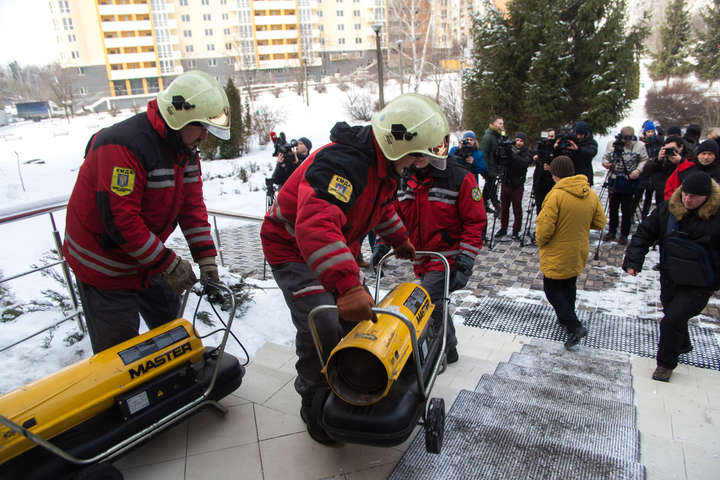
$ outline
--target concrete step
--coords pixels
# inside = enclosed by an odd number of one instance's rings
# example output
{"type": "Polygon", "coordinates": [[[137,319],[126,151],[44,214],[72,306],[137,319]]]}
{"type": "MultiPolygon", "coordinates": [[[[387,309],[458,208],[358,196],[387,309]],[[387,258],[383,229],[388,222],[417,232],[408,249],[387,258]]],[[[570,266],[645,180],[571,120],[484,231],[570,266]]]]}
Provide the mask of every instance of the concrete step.
{"type": "Polygon", "coordinates": [[[427,480],[518,479],[535,479],[548,478],[569,480],[608,479],[640,480],[645,478],[645,466],[633,461],[622,460],[571,446],[540,436],[521,435],[506,429],[481,424],[454,416],[448,416],[446,420],[444,441],[441,453],[437,455],[426,454],[423,436],[418,434],[388,479],[393,480],[427,480]]]}
{"type": "Polygon", "coordinates": [[[630,360],[630,354],[604,349],[593,348],[582,345],[574,346],[572,351],[568,351],[561,342],[550,341],[534,338],[531,343],[525,344],[522,348],[522,353],[544,354],[561,357],[569,357],[587,359],[590,361],[597,360],[604,362],[610,362],[619,366],[627,365],[630,360]]]}
{"type": "Polygon", "coordinates": [[[518,380],[491,375],[483,375],[474,390],[479,393],[484,393],[495,397],[512,399],[517,402],[543,407],[554,406],[558,408],[568,407],[584,409],[590,415],[595,417],[605,415],[608,423],[615,423],[630,428],[635,428],[636,416],[635,406],[631,403],[622,402],[599,395],[589,395],[585,393],[579,393],[571,389],[561,388],[535,383],[530,383],[518,380]]]}
{"type": "Polygon", "coordinates": [[[608,382],[628,387],[632,387],[632,379],[629,362],[621,368],[616,362],[604,362],[600,360],[572,356],[572,354],[560,356],[544,353],[534,353],[515,352],[511,356],[507,363],[551,373],[571,375],[595,382],[608,382]]]}
{"type": "Polygon", "coordinates": [[[493,375],[505,378],[521,381],[535,385],[541,385],[564,390],[581,395],[602,398],[628,404],[633,404],[633,390],[631,386],[618,385],[605,381],[595,381],[568,374],[551,372],[507,363],[499,363],[493,375]]]}
{"type": "MultiPolygon", "coordinates": [[[[540,437],[553,442],[627,461],[637,461],[639,457],[639,433],[637,429],[607,421],[613,416],[609,412],[595,411],[565,403],[540,406],[519,402],[512,399],[500,398],[483,393],[461,390],[448,414],[469,421],[512,431],[522,437],[540,437]]],[[[614,407],[608,404],[607,408],[614,407]]]]}

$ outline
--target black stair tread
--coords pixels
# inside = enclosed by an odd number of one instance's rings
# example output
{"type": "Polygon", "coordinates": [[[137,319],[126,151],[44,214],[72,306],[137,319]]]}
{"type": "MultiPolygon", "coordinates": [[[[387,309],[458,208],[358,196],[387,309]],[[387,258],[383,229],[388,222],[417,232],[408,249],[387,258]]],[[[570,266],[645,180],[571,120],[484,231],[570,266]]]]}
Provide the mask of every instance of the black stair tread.
{"type": "Polygon", "coordinates": [[[483,393],[462,390],[456,398],[448,415],[464,419],[468,421],[513,431],[520,435],[538,436],[560,443],[622,460],[635,461],[639,460],[639,433],[636,428],[608,422],[611,416],[565,404],[558,406],[541,406],[519,402],[509,398],[500,398],[483,393]]]}
{"type": "Polygon", "coordinates": [[[636,413],[635,406],[630,402],[623,402],[597,395],[582,394],[570,389],[559,388],[536,383],[532,383],[486,374],[481,377],[475,389],[476,392],[482,393],[501,398],[511,398],[515,401],[539,406],[553,405],[558,408],[565,406],[569,408],[581,408],[587,411],[592,416],[607,414],[607,421],[634,428],[636,420],[636,413]]]}
{"type": "Polygon", "coordinates": [[[499,363],[494,371],[494,375],[535,384],[540,384],[572,391],[581,395],[596,396],[630,404],[633,404],[633,392],[632,385],[624,386],[608,382],[601,382],[589,380],[578,376],[552,372],[548,372],[540,370],[507,363],[499,363]]]}
{"type": "Polygon", "coordinates": [[[574,356],[605,361],[616,362],[626,364],[630,359],[630,355],[626,353],[611,350],[594,348],[583,345],[574,346],[571,352],[564,348],[564,343],[534,338],[531,343],[523,345],[522,351],[542,352],[564,356],[570,354],[574,356]]]}
{"type": "Polygon", "coordinates": [[[531,479],[548,478],[571,479],[644,479],[644,467],[637,462],[621,460],[552,441],[541,436],[520,435],[504,429],[480,424],[453,416],[447,416],[443,445],[440,455],[430,455],[426,453],[423,435],[417,435],[390,476],[390,480],[416,480],[433,479],[458,480],[495,478],[500,479],[531,479]]]}
{"type": "Polygon", "coordinates": [[[538,354],[534,353],[514,352],[507,363],[554,373],[560,373],[578,376],[591,381],[616,383],[625,386],[632,386],[632,378],[629,363],[621,366],[614,363],[605,363],[584,358],[578,358],[571,355],[562,357],[555,355],[542,353],[538,354]]]}

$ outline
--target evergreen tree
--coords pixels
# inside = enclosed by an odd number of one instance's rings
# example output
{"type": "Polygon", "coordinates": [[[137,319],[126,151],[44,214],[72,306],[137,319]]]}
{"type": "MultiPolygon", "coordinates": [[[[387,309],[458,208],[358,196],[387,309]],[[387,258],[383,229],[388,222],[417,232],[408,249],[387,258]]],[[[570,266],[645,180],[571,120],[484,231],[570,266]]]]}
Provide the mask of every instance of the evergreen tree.
{"type": "Polygon", "coordinates": [[[697,42],[694,51],[696,62],[695,72],[700,79],[710,82],[711,87],[713,82],[720,79],[720,0],[713,0],[713,4],[707,13],[699,14],[705,23],[706,31],[697,31],[697,42]]]}
{"type": "Polygon", "coordinates": [[[240,148],[244,141],[243,135],[244,133],[242,107],[239,91],[235,86],[232,78],[229,78],[225,88],[230,107],[230,130],[231,136],[229,140],[219,140],[219,156],[224,159],[240,157],[241,153],[240,148]]]}
{"type": "Polygon", "coordinates": [[[208,133],[206,139],[198,145],[198,149],[204,159],[210,160],[214,160],[217,154],[218,146],[218,138],[212,134],[208,133]]]}
{"type": "Polygon", "coordinates": [[[464,127],[481,132],[488,126],[490,114],[498,114],[504,116],[506,129],[510,132],[521,130],[532,134],[550,126],[558,126],[580,120],[587,121],[595,131],[602,132],[619,121],[639,92],[639,49],[649,30],[645,24],[626,29],[626,0],[587,0],[581,3],[571,0],[562,0],[550,4],[545,0],[513,0],[504,14],[487,1],[487,14],[474,20],[473,67],[464,74],[464,127]]]}
{"type": "Polygon", "coordinates": [[[243,145],[243,149],[246,154],[249,150],[249,140],[252,134],[252,121],[250,111],[249,101],[246,97],[245,101],[244,116],[244,121],[243,125],[244,129],[243,135],[244,139],[243,145]]]}
{"type": "Polygon", "coordinates": [[[688,12],[685,8],[685,0],[672,0],[666,7],[664,24],[660,28],[661,49],[656,53],[652,54],[653,61],[649,66],[649,74],[653,80],[666,80],[667,85],[671,76],[680,76],[688,73],[692,70],[692,66],[688,60],[691,53],[690,38],[691,30],[688,12]]]}

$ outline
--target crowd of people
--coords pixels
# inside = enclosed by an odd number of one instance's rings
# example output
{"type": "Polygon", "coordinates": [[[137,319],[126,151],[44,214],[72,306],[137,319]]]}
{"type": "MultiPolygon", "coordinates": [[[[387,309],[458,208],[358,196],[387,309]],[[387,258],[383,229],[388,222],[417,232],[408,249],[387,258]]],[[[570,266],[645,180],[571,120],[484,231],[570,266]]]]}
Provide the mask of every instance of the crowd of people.
{"type": "MultiPolygon", "coordinates": [[[[459,146],[451,148],[449,125],[438,105],[426,96],[405,93],[390,102],[365,127],[339,122],[330,131],[330,143],[313,151],[310,139],[277,142],[277,168],[268,183],[280,187],[270,200],[260,234],[264,254],[289,309],[296,331],[297,375],[294,386],[301,398],[300,413],[312,438],[324,444],[336,443],[321,427],[320,412],[329,390],[308,323],[308,313],[318,305],[335,304],[338,310],[319,314],[315,326],[323,351],[329,351],[357,322],[374,319],[374,301],[364,284],[358,262],[362,239],[370,233],[374,242],[373,263],[391,249],[397,258],[413,261],[413,272],[435,305],[444,302],[444,266],[439,259],[415,252],[434,251],[443,254],[450,265],[451,291],[466,288],[487,237],[489,212],[500,219],[495,238],[520,238],[523,212],[522,202],[528,168],[534,164],[531,196],[537,215],[535,235],[545,293],[567,335],[566,348],[575,347],[588,332],[575,313],[576,281],[588,262],[590,229],[602,230],[607,222],[600,196],[593,189],[593,160],[599,149],[588,124],[579,120],[572,128],[548,129],[532,150],[525,132],[505,135],[503,117],[493,114],[480,141],[472,130],[463,133],[459,146]]],[[[202,179],[197,147],[209,134],[229,139],[230,115],[227,96],[215,79],[201,72],[185,72],[149,102],[147,111],[103,130],[91,137],[69,202],[63,253],[76,277],[94,352],[101,351],[137,335],[140,315],[151,328],[176,318],[181,294],[197,281],[192,265],[164,244],[179,224],[204,284],[219,282],[215,248],[202,193],[202,179]]],[[[701,142],[702,128],[690,124],[684,134],[674,126],[665,133],[648,120],[637,139],[633,127],[624,127],[601,158],[608,173],[601,189],[608,188],[609,230],[602,239],[628,245],[622,268],[632,276],[641,271],[647,250],[655,243],[660,246],[661,301],[664,309],[654,379],[668,382],[679,355],[692,349],[687,327],[689,319],[701,311],[720,284],[720,168],[716,128],[701,142]],[[633,223],[639,224],[631,238],[633,223]]],[[[455,330],[449,320],[444,355],[448,364],[459,360],[455,330]]],[[[433,312],[434,323],[442,322],[442,307],[433,312]]]]}

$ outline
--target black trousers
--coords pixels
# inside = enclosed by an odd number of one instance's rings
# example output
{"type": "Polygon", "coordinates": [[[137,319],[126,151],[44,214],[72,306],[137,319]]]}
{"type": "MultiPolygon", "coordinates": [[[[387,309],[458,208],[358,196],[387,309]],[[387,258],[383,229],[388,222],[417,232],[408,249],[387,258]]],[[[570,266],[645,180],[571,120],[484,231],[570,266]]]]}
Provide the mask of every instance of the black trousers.
{"type": "Polygon", "coordinates": [[[664,315],[660,323],[660,337],[656,359],[658,365],[671,369],[676,368],[681,350],[691,346],[688,330],[688,323],[689,319],[699,314],[706,306],[712,294],[711,290],[677,285],[661,275],[661,299],[664,315]]]}
{"type": "MultiPolygon", "coordinates": [[[[442,321],[444,283],[445,275],[444,271],[429,271],[421,278],[421,284],[426,290],[430,296],[431,302],[435,305],[435,309],[432,315],[432,319],[440,325],[442,321]]],[[[458,342],[453,321],[448,307],[448,312],[446,338],[446,351],[449,351],[457,347],[458,342]]]]}
{"type": "Polygon", "coordinates": [[[151,279],[149,286],[139,291],[133,290],[105,290],[83,282],[77,281],[81,301],[85,315],[93,352],[97,353],[138,335],[139,329],[139,315],[143,317],[150,330],[179,317],[180,296],[174,293],[162,276],[158,275],[151,279]]]}
{"type": "Polygon", "coordinates": [[[582,325],[577,316],[575,311],[576,293],[576,283],[577,277],[559,280],[550,278],[543,276],[543,283],[544,291],[547,299],[554,309],[558,318],[558,322],[566,328],[569,332],[573,332],[582,325]]]}
{"type": "Polygon", "coordinates": [[[485,178],[485,183],[482,192],[482,196],[486,203],[490,201],[494,204],[497,202],[497,177],[486,173],[485,178]]]}
{"type": "Polygon", "coordinates": [[[620,234],[626,237],[629,235],[632,223],[632,219],[634,206],[634,193],[623,194],[614,192],[611,192],[609,199],[609,233],[614,235],[617,231],[619,216],[619,210],[622,210],[622,218],[620,226],[620,234]]]}

